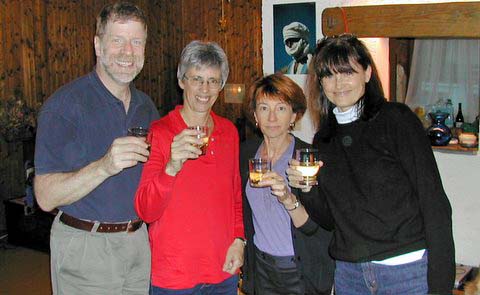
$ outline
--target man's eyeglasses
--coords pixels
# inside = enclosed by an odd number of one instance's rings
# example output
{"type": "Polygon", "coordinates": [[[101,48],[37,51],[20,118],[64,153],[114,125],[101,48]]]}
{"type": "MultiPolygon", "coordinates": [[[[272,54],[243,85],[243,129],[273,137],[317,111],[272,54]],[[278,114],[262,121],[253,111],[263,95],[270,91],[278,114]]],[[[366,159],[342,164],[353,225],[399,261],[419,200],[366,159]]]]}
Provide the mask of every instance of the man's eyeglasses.
{"type": "Polygon", "coordinates": [[[191,84],[192,86],[197,87],[202,87],[206,82],[207,84],[207,86],[211,89],[218,89],[221,87],[222,81],[214,78],[210,78],[205,81],[205,79],[199,76],[187,77],[189,76],[184,75],[184,79],[188,80],[191,84]]]}

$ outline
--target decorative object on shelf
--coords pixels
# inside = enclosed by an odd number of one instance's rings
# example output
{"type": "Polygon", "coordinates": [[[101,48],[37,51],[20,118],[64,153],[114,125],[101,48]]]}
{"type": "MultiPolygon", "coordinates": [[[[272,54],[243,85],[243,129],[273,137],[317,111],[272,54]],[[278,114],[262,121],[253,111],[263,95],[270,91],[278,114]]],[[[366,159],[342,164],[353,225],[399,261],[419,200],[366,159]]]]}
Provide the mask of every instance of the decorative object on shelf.
{"type": "Polygon", "coordinates": [[[436,146],[447,146],[452,136],[449,128],[445,125],[445,121],[449,114],[444,112],[436,112],[434,113],[429,113],[429,115],[432,120],[432,124],[427,130],[427,134],[431,142],[431,145],[436,146]]]}
{"type": "Polygon", "coordinates": [[[426,113],[426,108],[423,106],[419,106],[414,109],[414,112],[420,120],[425,130],[431,125],[431,119],[430,121],[426,113]]]}
{"type": "Polygon", "coordinates": [[[478,142],[476,134],[471,132],[462,132],[459,136],[459,144],[463,147],[469,148],[473,148],[478,146],[478,142]]]}
{"type": "Polygon", "coordinates": [[[444,110],[446,112],[449,114],[445,122],[446,122],[447,127],[451,128],[454,127],[454,111],[453,104],[451,99],[447,99],[444,110]]]}
{"type": "Polygon", "coordinates": [[[31,107],[26,104],[19,92],[9,98],[0,100],[0,134],[7,142],[18,141],[34,137],[36,125],[36,118],[38,107],[31,107]]]}

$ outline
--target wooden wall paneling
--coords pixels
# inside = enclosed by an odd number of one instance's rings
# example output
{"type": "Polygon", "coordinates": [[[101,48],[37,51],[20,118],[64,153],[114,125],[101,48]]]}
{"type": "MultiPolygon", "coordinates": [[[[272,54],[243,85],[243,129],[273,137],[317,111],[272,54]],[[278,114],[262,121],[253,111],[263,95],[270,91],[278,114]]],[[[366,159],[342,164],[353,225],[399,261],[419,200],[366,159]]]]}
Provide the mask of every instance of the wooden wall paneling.
{"type": "Polygon", "coordinates": [[[175,102],[177,97],[171,95],[172,91],[176,93],[176,79],[172,69],[176,67],[176,50],[171,49],[175,43],[170,32],[173,32],[179,21],[179,15],[178,4],[173,1],[137,1],[137,4],[147,12],[148,32],[147,44],[145,54],[145,64],[143,70],[135,81],[135,85],[150,96],[157,106],[161,114],[165,114],[176,105],[171,103],[172,98],[175,102]],[[177,24],[169,22],[173,19],[177,24]]]}
{"type": "MultiPolygon", "coordinates": [[[[56,89],[91,70],[95,63],[93,40],[95,28],[95,17],[102,7],[113,0],[87,0],[79,1],[57,0],[53,1],[35,0],[16,1],[12,0],[0,0],[1,25],[0,40],[1,55],[0,89],[2,97],[16,89],[22,89],[29,105],[35,102],[43,103],[56,89]]],[[[227,53],[231,67],[230,82],[243,83],[248,87],[251,82],[261,74],[261,0],[224,1],[224,11],[227,22],[225,31],[219,32],[219,22],[221,15],[221,0],[210,0],[206,1],[186,0],[167,1],[157,0],[137,0],[147,13],[149,21],[149,43],[147,43],[145,68],[137,80],[138,87],[150,95],[164,114],[181,101],[181,96],[176,79],[176,70],[181,51],[188,42],[195,39],[211,40],[219,43],[227,53]]],[[[239,105],[224,104],[223,92],[216,107],[219,113],[232,113],[231,117],[239,117],[239,105]]]]}
{"type": "MultiPolygon", "coordinates": [[[[206,15],[204,9],[203,11],[205,1],[186,0],[182,0],[183,3],[182,8],[182,25],[184,32],[183,43],[182,48],[192,40],[200,39],[204,39],[205,23],[204,17],[206,15]]],[[[219,0],[213,0],[218,3],[219,0]]]]}
{"type": "MultiPolygon", "coordinates": [[[[0,83],[0,99],[6,99],[17,90],[23,91],[23,74],[21,64],[22,60],[20,19],[21,5],[20,0],[15,3],[3,1],[0,2],[0,50],[0,83]]],[[[3,137],[0,137],[0,201],[20,195],[24,187],[23,174],[23,161],[17,159],[22,159],[22,148],[20,144],[6,142],[3,137]]],[[[4,206],[0,206],[0,230],[5,229],[4,210],[4,206]]]]}
{"type": "MultiPolygon", "coordinates": [[[[226,21],[224,29],[222,31],[222,27],[217,21],[217,32],[225,50],[229,61],[230,73],[227,83],[244,83],[244,73],[239,69],[240,65],[246,62],[250,62],[245,57],[246,52],[243,52],[241,44],[245,43],[245,38],[241,39],[239,38],[240,32],[244,31],[244,25],[245,25],[241,19],[241,12],[238,5],[239,2],[229,1],[224,0],[224,16],[226,21]]],[[[241,105],[237,104],[225,103],[225,95],[223,91],[218,102],[216,104],[216,111],[222,115],[228,118],[233,122],[235,122],[237,118],[241,117],[241,105]]],[[[221,20],[221,10],[218,13],[218,19],[221,20]]]]}
{"type": "Polygon", "coordinates": [[[11,95],[17,90],[22,90],[22,70],[21,72],[22,64],[21,55],[18,54],[21,47],[20,45],[21,41],[21,32],[19,29],[21,26],[18,14],[21,10],[21,5],[20,1],[9,1],[6,3],[5,24],[5,61],[4,65],[6,74],[5,79],[5,87],[7,96],[11,95]]]}
{"type": "Polygon", "coordinates": [[[234,31],[231,37],[233,41],[230,45],[235,49],[235,72],[247,87],[257,78],[263,75],[262,70],[263,65],[261,48],[262,44],[261,23],[261,1],[244,1],[242,2],[238,2],[233,16],[235,21],[234,31]]]}
{"type": "Polygon", "coordinates": [[[0,0],[0,99],[4,99],[6,95],[5,86],[5,75],[6,77],[5,64],[4,62],[5,60],[6,42],[5,38],[6,16],[6,5],[5,0],[0,0]]]}
{"type": "MultiPolygon", "coordinates": [[[[68,52],[68,62],[66,66],[66,76],[67,80],[72,80],[72,77],[78,77],[85,74],[87,71],[83,72],[84,66],[86,64],[84,60],[90,61],[89,55],[93,52],[85,49],[93,47],[93,38],[80,39],[80,32],[85,28],[82,28],[81,18],[85,12],[82,8],[82,5],[75,1],[70,1],[66,4],[67,14],[68,16],[63,33],[64,38],[68,40],[69,49],[68,52]]],[[[94,14],[88,17],[93,21],[95,18],[94,14]]],[[[89,26],[88,30],[93,32],[93,26],[89,26]]]]}
{"type": "Polygon", "coordinates": [[[480,37],[480,2],[458,2],[453,3],[411,4],[365,6],[338,7],[325,9],[322,14],[322,25],[323,35],[328,36],[337,35],[347,31],[344,21],[344,17],[348,27],[348,31],[360,37],[412,37],[416,38],[425,37],[450,37],[452,36],[470,38],[476,38],[480,37]]]}
{"type": "Polygon", "coordinates": [[[66,41],[66,50],[65,54],[67,62],[64,69],[65,78],[64,83],[70,82],[72,80],[87,73],[92,70],[93,64],[92,56],[94,51],[93,46],[93,38],[95,30],[95,26],[94,26],[96,14],[95,12],[89,12],[88,15],[83,16],[90,19],[90,25],[86,26],[82,26],[80,18],[83,14],[88,14],[82,9],[82,5],[81,1],[66,1],[66,12],[65,14],[67,18],[62,29],[62,36],[66,41]],[[88,32],[89,37],[80,39],[80,32],[84,30],[88,32]]]}
{"type": "MultiPolygon", "coordinates": [[[[225,13],[227,20],[226,30],[223,34],[224,44],[229,59],[230,69],[230,75],[227,83],[238,83],[245,84],[247,89],[255,79],[262,75],[261,40],[261,1],[250,0],[248,1],[225,1],[225,13]]],[[[215,111],[235,122],[237,118],[243,117],[243,109],[241,104],[235,104],[225,103],[223,93],[220,100],[214,107],[215,111]]]]}
{"type": "Polygon", "coordinates": [[[58,73],[56,73],[57,63],[58,55],[57,57],[52,47],[56,48],[61,46],[56,41],[58,35],[58,31],[56,29],[57,25],[57,21],[60,17],[60,11],[55,6],[56,0],[51,2],[47,2],[46,13],[45,17],[47,20],[46,33],[47,31],[46,37],[47,67],[48,76],[46,82],[47,82],[49,93],[53,89],[57,88],[60,83],[58,80],[58,73]]]}
{"type": "Polygon", "coordinates": [[[186,4],[182,1],[166,1],[167,3],[165,11],[169,12],[166,15],[163,30],[163,42],[164,48],[163,53],[164,67],[161,73],[163,75],[164,87],[163,91],[164,101],[168,102],[165,106],[166,111],[173,109],[175,105],[182,103],[182,95],[178,85],[177,74],[177,69],[182,50],[186,43],[184,39],[185,33],[184,21],[181,19],[183,10],[186,4]]]}
{"type": "MultiPolygon", "coordinates": [[[[93,41],[95,30],[95,17],[104,5],[115,0],[23,0],[0,0],[0,99],[4,99],[16,89],[22,89],[29,104],[34,102],[43,103],[52,93],[65,84],[92,70],[96,60],[94,52],[93,41]]],[[[135,82],[139,89],[150,95],[160,109],[161,113],[165,114],[181,101],[181,93],[177,85],[176,70],[181,51],[188,42],[195,39],[217,41],[225,50],[229,59],[231,70],[228,83],[243,83],[248,87],[254,79],[262,75],[261,33],[261,0],[246,0],[224,1],[224,10],[227,23],[225,32],[219,32],[219,22],[221,15],[221,0],[176,0],[172,1],[158,0],[135,0],[147,12],[149,31],[149,39],[147,44],[145,68],[135,82]]],[[[6,181],[13,186],[6,192],[23,192],[23,186],[15,181],[23,179],[22,152],[18,147],[9,147],[10,164],[0,165],[0,182],[6,181]]],[[[215,112],[233,121],[241,115],[241,104],[225,104],[222,92],[214,108],[215,112]]],[[[2,160],[5,151],[2,146],[2,160]]],[[[2,225],[0,211],[0,230],[2,225]]]]}
{"type": "Polygon", "coordinates": [[[46,43],[48,75],[49,93],[50,96],[56,89],[78,77],[92,70],[94,64],[93,55],[93,42],[95,17],[97,12],[87,10],[82,8],[85,4],[79,1],[52,1],[47,4],[46,14],[47,24],[46,43]],[[80,18],[85,20],[90,25],[84,25],[80,18]]]}
{"type": "Polygon", "coordinates": [[[35,93],[36,85],[35,73],[36,71],[35,63],[34,44],[35,37],[34,36],[33,1],[25,1],[23,4],[22,11],[17,15],[20,19],[21,29],[21,41],[20,45],[23,75],[22,86],[23,91],[22,91],[24,99],[28,105],[34,105],[36,101],[35,93]]]}
{"type": "Polygon", "coordinates": [[[52,41],[52,46],[48,49],[53,51],[55,58],[53,61],[55,66],[54,70],[58,79],[58,83],[55,88],[58,88],[70,81],[69,77],[72,66],[70,56],[71,52],[71,48],[76,46],[69,41],[71,41],[67,33],[69,22],[70,13],[74,12],[69,10],[69,1],[57,1],[56,14],[58,16],[55,23],[56,25],[54,34],[55,38],[52,41]]]}
{"type": "Polygon", "coordinates": [[[244,82],[246,86],[246,91],[257,78],[263,76],[263,66],[262,43],[262,36],[261,1],[251,0],[250,1],[240,2],[241,4],[237,10],[239,16],[238,23],[242,25],[242,29],[238,30],[238,43],[243,45],[240,51],[243,55],[239,60],[239,65],[238,70],[243,76],[244,82]]]}
{"type": "Polygon", "coordinates": [[[157,1],[137,1],[136,4],[145,11],[147,18],[147,26],[149,30],[147,37],[147,44],[145,50],[145,61],[144,66],[140,74],[135,81],[135,85],[140,89],[151,96],[157,106],[158,104],[153,94],[156,88],[152,85],[151,76],[154,68],[158,66],[157,60],[152,58],[155,54],[155,49],[153,44],[157,44],[156,36],[150,32],[155,26],[155,16],[157,12],[153,10],[157,1]]]}
{"type": "MultiPolygon", "coordinates": [[[[222,20],[222,0],[212,1],[212,3],[217,5],[218,9],[211,8],[210,22],[209,22],[211,30],[211,39],[219,44],[224,50],[228,59],[230,69],[229,76],[226,83],[233,83],[238,79],[235,67],[235,62],[237,59],[237,54],[235,46],[238,46],[233,37],[235,24],[234,13],[234,3],[231,1],[223,0],[223,8],[224,20],[222,20]],[[222,26],[221,21],[225,21],[222,26]]],[[[238,116],[237,105],[225,103],[225,98],[224,91],[222,91],[213,108],[216,113],[229,119],[230,119],[233,123],[238,116]]]]}
{"type": "Polygon", "coordinates": [[[35,0],[33,8],[33,40],[32,40],[34,51],[34,58],[33,56],[35,67],[34,80],[35,86],[34,93],[34,97],[32,97],[32,104],[40,104],[47,99],[47,96],[50,92],[47,81],[48,72],[47,63],[47,46],[46,34],[47,24],[45,16],[46,12],[46,8],[45,1],[39,0],[35,0]]]}

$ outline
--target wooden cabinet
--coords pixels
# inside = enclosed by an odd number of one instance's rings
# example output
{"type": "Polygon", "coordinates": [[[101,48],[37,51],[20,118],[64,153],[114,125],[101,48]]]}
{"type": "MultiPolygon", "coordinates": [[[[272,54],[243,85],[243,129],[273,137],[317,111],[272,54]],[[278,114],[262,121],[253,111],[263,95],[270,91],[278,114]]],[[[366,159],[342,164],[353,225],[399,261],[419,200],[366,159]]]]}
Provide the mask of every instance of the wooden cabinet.
{"type": "Polygon", "coordinates": [[[46,252],[49,252],[50,248],[49,244],[50,238],[50,230],[55,214],[37,209],[31,212],[24,206],[24,198],[17,198],[4,201],[5,209],[8,238],[8,242],[14,245],[26,247],[46,252]]]}

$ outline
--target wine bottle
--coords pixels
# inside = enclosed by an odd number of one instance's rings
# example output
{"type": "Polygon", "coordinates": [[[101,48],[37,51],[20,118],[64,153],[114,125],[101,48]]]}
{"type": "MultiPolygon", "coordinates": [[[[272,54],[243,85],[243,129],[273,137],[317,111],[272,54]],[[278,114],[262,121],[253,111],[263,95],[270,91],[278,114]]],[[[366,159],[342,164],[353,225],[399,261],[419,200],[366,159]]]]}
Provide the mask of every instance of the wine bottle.
{"type": "Polygon", "coordinates": [[[462,111],[462,103],[459,103],[458,106],[458,111],[455,120],[455,127],[461,129],[463,125],[464,121],[464,117],[462,111]]]}

